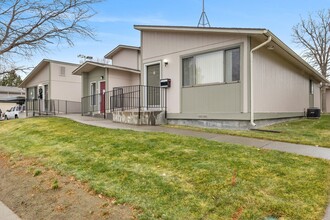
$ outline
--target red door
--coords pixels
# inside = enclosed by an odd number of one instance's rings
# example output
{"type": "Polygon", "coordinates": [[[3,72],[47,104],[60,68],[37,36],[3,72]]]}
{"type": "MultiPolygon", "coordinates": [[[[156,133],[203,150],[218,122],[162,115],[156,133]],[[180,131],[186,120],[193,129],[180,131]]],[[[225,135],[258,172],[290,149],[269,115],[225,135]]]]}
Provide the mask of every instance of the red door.
{"type": "Polygon", "coordinates": [[[100,82],[100,88],[101,98],[100,107],[100,111],[101,113],[105,113],[105,82],[100,82]]]}

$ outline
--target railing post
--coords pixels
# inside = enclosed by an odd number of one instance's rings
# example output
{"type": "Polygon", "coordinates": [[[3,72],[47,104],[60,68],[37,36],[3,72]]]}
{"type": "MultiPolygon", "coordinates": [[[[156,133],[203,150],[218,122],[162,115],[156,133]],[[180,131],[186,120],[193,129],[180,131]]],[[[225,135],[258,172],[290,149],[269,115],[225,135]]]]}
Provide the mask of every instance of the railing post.
{"type": "Polygon", "coordinates": [[[65,108],[66,106],[65,110],[65,114],[67,114],[67,99],[65,102],[65,108]]]}
{"type": "Polygon", "coordinates": [[[39,117],[41,114],[40,101],[40,98],[38,102],[39,108],[39,117]]]}
{"type": "Polygon", "coordinates": [[[141,109],[141,85],[139,85],[139,89],[138,98],[139,102],[138,111],[138,119],[140,119],[141,109]]]}
{"type": "MultiPolygon", "coordinates": [[[[28,100],[26,98],[25,102],[26,108],[26,117],[28,117],[28,100]]],[[[1,118],[1,114],[0,116],[1,118]]]]}
{"type": "Polygon", "coordinates": [[[53,107],[54,115],[56,115],[56,111],[55,100],[54,100],[51,102],[53,107]]]}
{"type": "Polygon", "coordinates": [[[167,119],[167,88],[164,89],[165,95],[165,119],[167,119]]]}
{"type": "Polygon", "coordinates": [[[115,96],[116,94],[114,88],[113,90],[112,103],[112,105],[113,109],[112,109],[114,113],[115,107],[115,96]]]}
{"type": "Polygon", "coordinates": [[[34,118],[35,114],[35,101],[36,100],[32,99],[32,115],[34,118]]]}
{"type": "Polygon", "coordinates": [[[84,105],[83,100],[84,102],[84,97],[82,97],[81,100],[81,116],[83,116],[84,110],[84,106],[83,108],[84,105]]]}
{"type": "MultiPolygon", "coordinates": [[[[106,99],[105,98],[105,92],[102,91],[103,95],[102,99],[103,97],[103,105],[104,115],[104,119],[106,119],[106,110],[105,105],[106,107],[105,103],[106,99]]],[[[102,100],[101,101],[102,103],[102,100]]]]}

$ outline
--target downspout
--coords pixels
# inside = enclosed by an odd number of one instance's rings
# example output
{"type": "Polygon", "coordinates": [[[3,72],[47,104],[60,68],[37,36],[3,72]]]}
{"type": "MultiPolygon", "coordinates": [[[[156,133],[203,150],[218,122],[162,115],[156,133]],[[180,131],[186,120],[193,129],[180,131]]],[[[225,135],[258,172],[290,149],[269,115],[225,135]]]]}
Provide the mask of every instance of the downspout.
{"type": "Polygon", "coordinates": [[[254,98],[253,93],[254,95],[253,84],[253,52],[259,49],[269,43],[272,39],[272,38],[270,35],[267,40],[268,41],[266,41],[254,48],[250,51],[250,97],[250,123],[252,126],[256,126],[256,124],[254,122],[254,98]]]}

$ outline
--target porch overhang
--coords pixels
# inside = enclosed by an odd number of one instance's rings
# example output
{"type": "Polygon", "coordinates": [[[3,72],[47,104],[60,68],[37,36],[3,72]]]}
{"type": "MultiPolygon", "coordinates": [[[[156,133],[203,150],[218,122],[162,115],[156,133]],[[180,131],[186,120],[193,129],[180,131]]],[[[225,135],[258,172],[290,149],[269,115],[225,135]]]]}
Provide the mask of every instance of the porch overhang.
{"type": "Polygon", "coordinates": [[[87,73],[92,71],[96,68],[112,69],[116,70],[123,71],[135,74],[140,74],[140,71],[135,69],[133,69],[117,66],[112,65],[108,64],[87,61],[81,65],[71,73],[74,75],[82,75],[82,73],[87,73]]]}

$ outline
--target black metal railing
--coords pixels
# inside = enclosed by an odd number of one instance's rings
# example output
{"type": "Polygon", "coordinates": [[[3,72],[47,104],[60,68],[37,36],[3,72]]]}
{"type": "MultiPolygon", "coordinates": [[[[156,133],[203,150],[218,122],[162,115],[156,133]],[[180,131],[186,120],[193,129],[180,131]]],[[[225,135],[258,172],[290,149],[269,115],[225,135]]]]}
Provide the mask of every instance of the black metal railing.
{"type": "Polygon", "coordinates": [[[82,103],[78,102],[63,100],[56,100],[50,99],[52,100],[34,99],[33,100],[29,99],[31,100],[26,100],[25,104],[26,106],[26,112],[27,116],[48,115],[70,114],[80,114],[81,112],[81,104],[82,103]]]}
{"type": "Polygon", "coordinates": [[[106,92],[103,94],[97,94],[90,96],[83,97],[81,102],[82,106],[82,115],[99,115],[102,117],[106,118],[108,113],[119,111],[137,111],[140,117],[141,111],[145,111],[156,110],[165,111],[166,115],[167,103],[166,90],[165,88],[149,86],[139,85],[134,86],[116,87],[111,91],[106,92]]]}

